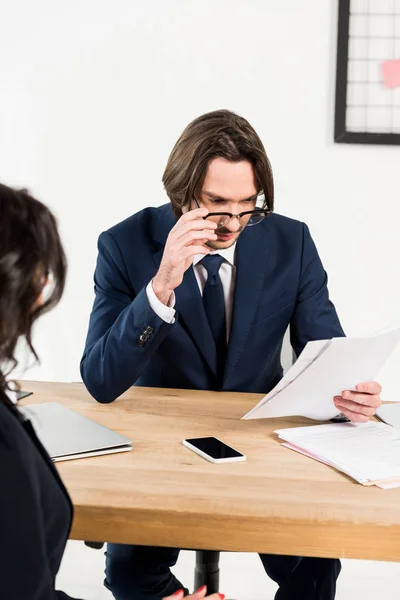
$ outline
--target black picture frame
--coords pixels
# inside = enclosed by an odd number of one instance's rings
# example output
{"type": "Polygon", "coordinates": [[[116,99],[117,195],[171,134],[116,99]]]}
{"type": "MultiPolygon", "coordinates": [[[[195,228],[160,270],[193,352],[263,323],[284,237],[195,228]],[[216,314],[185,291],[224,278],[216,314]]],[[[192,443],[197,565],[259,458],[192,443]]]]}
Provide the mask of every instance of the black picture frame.
{"type": "Polygon", "coordinates": [[[385,133],[351,132],[346,130],[347,85],[348,71],[349,36],[350,14],[350,0],[338,0],[338,24],[337,47],[336,82],[335,107],[334,139],[335,143],[362,144],[367,144],[400,145],[400,134],[394,133],[385,133]]]}

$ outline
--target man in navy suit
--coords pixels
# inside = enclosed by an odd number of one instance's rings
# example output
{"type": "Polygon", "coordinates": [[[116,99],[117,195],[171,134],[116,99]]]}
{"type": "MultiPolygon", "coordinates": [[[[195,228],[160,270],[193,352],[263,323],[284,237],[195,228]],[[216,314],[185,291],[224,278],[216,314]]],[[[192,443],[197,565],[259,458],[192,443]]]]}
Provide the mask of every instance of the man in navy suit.
{"type": "MultiPolygon", "coordinates": [[[[268,393],[282,377],[280,357],[284,333],[290,325],[292,347],[298,356],[308,341],[344,335],[334,307],[329,299],[326,275],[307,226],[303,223],[273,213],[273,176],[264,147],[256,132],[246,120],[226,110],[205,114],[188,125],[173,149],[162,179],[171,203],[158,208],[147,208],[101,234],[95,278],[95,297],[81,369],[82,377],[90,393],[101,403],[112,402],[132,385],[268,393]]],[[[108,544],[106,566],[106,584],[118,600],[155,600],[181,589],[182,585],[169,571],[178,559],[179,550],[108,544]]],[[[280,585],[276,598],[281,600],[334,598],[340,564],[339,560],[261,555],[265,571],[280,585]]],[[[354,421],[367,421],[380,403],[381,386],[374,381],[357,385],[357,391],[339,390],[334,400],[338,410],[354,421]]]]}

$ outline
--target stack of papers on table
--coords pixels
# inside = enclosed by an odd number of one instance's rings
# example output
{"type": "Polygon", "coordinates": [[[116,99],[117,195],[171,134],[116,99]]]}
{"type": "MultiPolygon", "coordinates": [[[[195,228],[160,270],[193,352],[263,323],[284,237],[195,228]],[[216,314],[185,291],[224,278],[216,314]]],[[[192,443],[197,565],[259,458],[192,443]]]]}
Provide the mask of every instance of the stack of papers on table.
{"type": "Polygon", "coordinates": [[[284,446],[335,468],[365,486],[376,485],[385,489],[400,487],[400,430],[383,423],[371,421],[367,423],[341,423],[309,426],[277,430],[280,439],[284,440],[284,446]]]}

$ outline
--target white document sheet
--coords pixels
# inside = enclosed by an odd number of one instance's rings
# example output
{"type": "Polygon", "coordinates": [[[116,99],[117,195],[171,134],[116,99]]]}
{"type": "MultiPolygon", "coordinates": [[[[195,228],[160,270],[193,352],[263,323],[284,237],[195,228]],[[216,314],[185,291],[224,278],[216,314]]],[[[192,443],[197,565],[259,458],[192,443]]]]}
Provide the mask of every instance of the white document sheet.
{"type": "Polygon", "coordinates": [[[275,431],[285,443],[284,445],[303,454],[326,463],[345,473],[360,483],[367,485],[383,481],[389,482],[400,478],[400,431],[385,424],[371,421],[363,424],[349,423],[342,423],[292,428],[275,431]]]}
{"type": "Polygon", "coordinates": [[[400,328],[385,333],[365,338],[337,338],[308,343],[297,361],[275,388],[260,401],[243,419],[253,419],[292,416],[303,416],[317,420],[329,420],[337,415],[338,411],[333,402],[334,395],[340,395],[344,389],[354,390],[356,385],[362,382],[373,381],[377,374],[400,341],[400,328]]]}

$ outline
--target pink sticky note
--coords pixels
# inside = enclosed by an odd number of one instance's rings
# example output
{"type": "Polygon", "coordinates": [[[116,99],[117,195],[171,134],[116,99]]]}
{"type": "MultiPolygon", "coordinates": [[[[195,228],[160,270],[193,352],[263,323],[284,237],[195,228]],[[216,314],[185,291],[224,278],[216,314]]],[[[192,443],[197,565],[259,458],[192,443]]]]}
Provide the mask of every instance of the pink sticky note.
{"type": "Polygon", "coordinates": [[[395,59],[391,60],[388,60],[381,63],[381,65],[384,81],[384,85],[389,88],[394,88],[400,85],[400,59],[395,59]]]}

